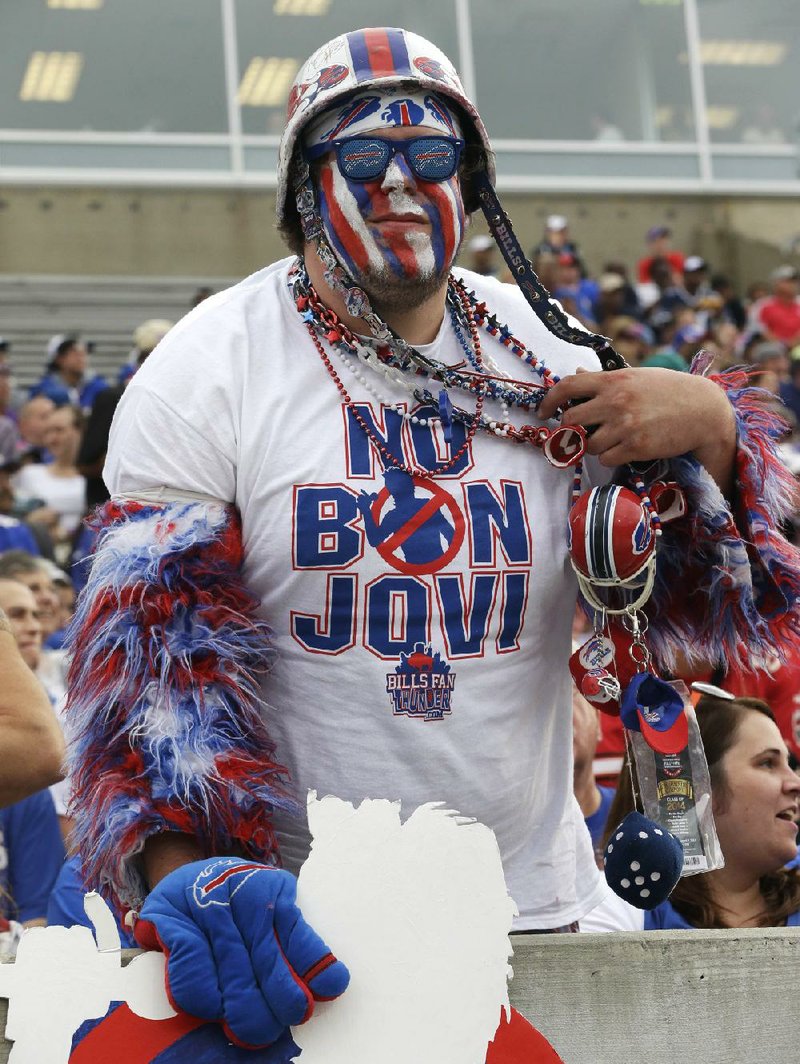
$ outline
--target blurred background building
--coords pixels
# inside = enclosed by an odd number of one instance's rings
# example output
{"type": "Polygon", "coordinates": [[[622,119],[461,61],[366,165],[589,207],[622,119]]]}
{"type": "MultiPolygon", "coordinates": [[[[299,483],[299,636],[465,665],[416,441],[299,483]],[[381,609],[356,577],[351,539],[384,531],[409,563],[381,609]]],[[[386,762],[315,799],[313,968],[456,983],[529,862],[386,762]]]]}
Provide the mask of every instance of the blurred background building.
{"type": "MultiPolygon", "coordinates": [[[[440,45],[459,66],[468,92],[478,104],[496,148],[500,191],[525,247],[536,245],[549,215],[565,215],[585,261],[599,273],[603,260],[635,261],[644,251],[644,234],[656,223],[670,227],[674,246],[708,260],[742,291],[780,263],[797,262],[800,243],[797,70],[800,66],[800,3],[796,0],[436,0],[369,0],[0,0],[0,332],[14,336],[18,357],[25,347],[22,299],[38,300],[39,322],[50,306],[53,333],[72,327],[57,310],[57,290],[72,307],[86,289],[118,308],[130,293],[129,328],[146,313],[171,318],[184,311],[197,281],[218,288],[284,253],[273,223],[275,168],[287,92],[302,60],[322,41],[358,26],[402,23],[440,45]]],[[[102,315],[96,330],[104,347],[102,315]]]]}

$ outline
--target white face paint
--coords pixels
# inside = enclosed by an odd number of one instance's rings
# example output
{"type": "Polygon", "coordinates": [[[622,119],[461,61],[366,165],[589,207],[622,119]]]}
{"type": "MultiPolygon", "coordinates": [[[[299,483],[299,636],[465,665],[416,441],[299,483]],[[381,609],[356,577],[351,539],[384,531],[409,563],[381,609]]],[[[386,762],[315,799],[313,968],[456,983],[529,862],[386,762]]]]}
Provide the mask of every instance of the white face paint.
{"type": "Polygon", "coordinates": [[[434,254],[431,230],[426,212],[407,191],[405,175],[396,156],[390,164],[384,176],[381,188],[387,195],[390,210],[394,216],[406,218],[412,223],[403,237],[415,255],[418,275],[422,277],[430,277],[434,275],[437,265],[434,254]],[[415,226],[412,219],[417,219],[419,224],[415,226]]]}

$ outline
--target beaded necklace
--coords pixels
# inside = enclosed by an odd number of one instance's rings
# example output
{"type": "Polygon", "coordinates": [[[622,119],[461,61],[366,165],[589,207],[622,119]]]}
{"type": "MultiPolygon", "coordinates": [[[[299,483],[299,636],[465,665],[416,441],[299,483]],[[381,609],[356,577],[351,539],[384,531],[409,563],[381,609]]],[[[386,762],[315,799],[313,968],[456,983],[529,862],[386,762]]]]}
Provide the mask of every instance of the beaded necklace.
{"type": "MultiPolygon", "coordinates": [[[[502,421],[496,422],[482,416],[479,429],[507,436],[509,429],[508,404],[514,402],[526,410],[542,401],[542,386],[509,379],[483,350],[476,357],[475,344],[465,334],[456,307],[448,297],[449,316],[455,335],[475,373],[464,369],[465,361],[451,367],[441,364],[441,369],[431,373],[418,369],[410,373],[414,366],[409,365],[405,373],[400,369],[401,361],[390,352],[364,345],[357,337],[355,344],[344,334],[335,345],[345,366],[366,390],[387,408],[393,408],[411,423],[427,423],[427,419],[406,412],[404,403],[389,400],[372,385],[364,370],[371,370],[410,394],[415,401],[426,406],[439,407],[439,418],[443,422],[447,443],[451,440],[450,426],[453,421],[471,422],[475,416],[452,406],[446,386],[456,387],[464,391],[474,391],[476,378],[485,386],[485,394],[500,403],[503,413],[502,421]],[[420,384],[421,379],[434,377],[445,386],[439,393],[438,399],[425,387],[420,384]]],[[[317,326],[318,337],[322,330],[317,326]]]]}
{"type": "MultiPolygon", "coordinates": [[[[585,432],[579,427],[548,429],[544,425],[515,427],[509,420],[508,411],[511,404],[526,411],[538,408],[545,394],[559,379],[503,325],[452,274],[448,281],[447,303],[454,332],[467,360],[451,367],[428,356],[400,340],[396,347],[386,343],[366,341],[354,334],[319,298],[301,261],[293,268],[290,279],[296,304],[318,354],[355,420],[388,463],[415,476],[444,475],[460,460],[478,430],[542,448],[549,461],[560,468],[579,465],[585,449],[585,432]],[[358,380],[372,394],[378,396],[361,367],[381,374],[410,393],[418,403],[436,408],[448,443],[451,439],[454,420],[466,425],[466,438],[449,461],[433,472],[406,465],[379,439],[357,409],[321,341],[330,344],[358,380]],[[536,381],[515,380],[502,373],[492,359],[484,357],[479,336],[479,326],[516,356],[540,379],[536,381]],[[476,404],[473,414],[453,405],[448,388],[474,395],[476,404]],[[486,397],[499,401],[503,413],[501,422],[482,415],[486,397]],[[437,400],[423,383],[427,378],[443,385],[437,400]]],[[[402,403],[384,403],[415,423],[425,424],[437,418],[433,413],[428,418],[407,414],[402,403]]]]}
{"type": "MultiPolygon", "coordinates": [[[[349,349],[355,348],[356,338],[330,309],[324,308],[325,318],[317,317],[316,310],[321,305],[309,281],[309,294],[296,296],[296,304],[302,315],[311,339],[324,365],[334,382],[350,413],[370,440],[389,464],[411,476],[427,477],[443,475],[456,465],[466,451],[479,427],[486,390],[482,386],[476,389],[476,412],[471,418],[464,441],[447,462],[434,471],[406,464],[392,452],[374,432],[358,410],[326,352],[318,335],[319,325],[329,326],[324,336],[331,345],[345,343],[349,349]]],[[[480,342],[476,328],[472,336],[476,358],[480,366],[480,342]]]]}

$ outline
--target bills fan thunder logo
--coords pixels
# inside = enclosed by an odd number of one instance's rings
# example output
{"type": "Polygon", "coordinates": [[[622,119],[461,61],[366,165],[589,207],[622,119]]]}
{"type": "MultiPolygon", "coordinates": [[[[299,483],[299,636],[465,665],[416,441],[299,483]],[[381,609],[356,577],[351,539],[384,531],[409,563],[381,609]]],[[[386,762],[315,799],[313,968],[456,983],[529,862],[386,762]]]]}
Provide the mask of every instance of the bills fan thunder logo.
{"type": "Polygon", "coordinates": [[[394,714],[421,718],[427,721],[440,720],[451,712],[451,700],[456,678],[449,666],[437,652],[433,653],[430,645],[417,644],[411,654],[401,653],[400,662],[393,673],[388,674],[386,688],[391,698],[394,714]]]}

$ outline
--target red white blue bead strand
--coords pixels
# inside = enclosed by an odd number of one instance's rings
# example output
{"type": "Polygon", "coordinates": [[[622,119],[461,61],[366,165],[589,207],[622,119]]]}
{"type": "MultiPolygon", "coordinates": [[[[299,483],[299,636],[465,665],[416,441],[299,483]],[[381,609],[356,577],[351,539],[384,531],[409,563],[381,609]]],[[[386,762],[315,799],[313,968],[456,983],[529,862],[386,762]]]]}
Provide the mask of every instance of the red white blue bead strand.
{"type": "Polygon", "coordinates": [[[462,284],[451,277],[448,288],[448,302],[453,330],[467,358],[468,369],[463,362],[451,367],[420,353],[401,340],[394,347],[358,337],[320,300],[300,262],[290,276],[296,305],[323,361],[357,422],[391,464],[408,472],[427,475],[431,473],[405,467],[374,435],[361,417],[322,347],[322,339],[331,345],[362,386],[388,408],[394,409],[413,424],[425,425],[437,419],[435,414],[425,417],[407,410],[404,402],[387,402],[372,385],[364,369],[384,375],[390,383],[407,391],[419,405],[437,409],[447,443],[451,441],[451,425],[455,421],[466,425],[467,437],[452,460],[435,471],[438,476],[453,466],[477,431],[540,447],[550,463],[559,468],[578,465],[585,451],[586,432],[582,427],[513,426],[509,418],[510,404],[526,411],[538,408],[545,393],[560,379],[518,341],[506,326],[500,325],[462,284]],[[479,324],[525,363],[539,378],[539,382],[514,380],[502,373],[492,359],[484,359],[478,332],[479,324]],[[448,388],[475,395],[476,409],[473,414],[453,405],[448,388]],[[490,419],[482,413],[486,398],[499,402],[503,420],[490,419]],[[422,383],[426,378],[443,384],[436,398],[422,383]]]}

